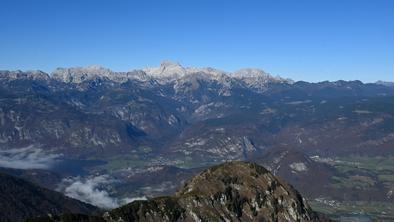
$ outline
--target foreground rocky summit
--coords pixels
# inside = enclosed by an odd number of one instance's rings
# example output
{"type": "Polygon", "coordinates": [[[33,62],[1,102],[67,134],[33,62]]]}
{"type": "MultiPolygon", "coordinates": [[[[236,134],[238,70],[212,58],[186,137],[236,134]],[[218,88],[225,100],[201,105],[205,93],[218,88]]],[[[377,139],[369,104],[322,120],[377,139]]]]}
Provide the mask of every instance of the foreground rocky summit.
{"type": "Polygon", "coordinates": [[[238,162],[229,162],[216,166],[204,171],[185,184],[184,187],[173,196],[169,197],[161,197],[146,201],[137,201],[109,212],[104,216],[107,221],[321,221],[297,191],[271,174],[268,170],[256,164],[236,161],[238,162]]]}
{"type": "Polygon", "coordinates": [[[105,221],[109,222],[130,221],[297,221],[301,222],[306,221],[325,221],[315,213],[297,191],[289,185],[281,181],[264,168],[256,164],[236,161],[237,162],[228,162],[208,169],[196,176],[188,182],[173,196],[155,198],[150,200],[142,201],[136,201],[129,204],[105,213],[102,218],[98,217],[92,217],[81,215],[68,215],[57,217],[36,219],[30,221],[105,221]]]}

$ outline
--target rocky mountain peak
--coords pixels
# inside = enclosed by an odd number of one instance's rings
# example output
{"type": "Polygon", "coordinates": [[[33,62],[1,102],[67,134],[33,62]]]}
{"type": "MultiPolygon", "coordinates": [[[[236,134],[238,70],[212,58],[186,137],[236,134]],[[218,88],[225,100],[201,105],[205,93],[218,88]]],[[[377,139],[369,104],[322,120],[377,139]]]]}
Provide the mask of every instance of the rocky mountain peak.
{"type": "Polygon", "coordinates": [[[52,73],[52,78],[62,81],[67,82],[80,83],[84,81],[85,80],[89,80],[93,78],[100,77],[110,77],[114,72],[111,70],[98,65],[89,65],[91,66],[82,67],[62,68],[58,68],[54,71],[52,73]]]}
{"type": "Polygon", "coordinates": [[[40,70],[30,70],[25,72],[20,70],[12,71],[1,71],[0,69],[0,78],[13,80],[16,79],[28,79],[39,80],[37,79],[45,80],[49,79],[49,75],[46,73],[40,70]]]}
{"type": "Polygon", "coordinates": [[[238,70],[230,74],[231,77],[241,79],[245,81],[247,83],[252,84],[257,81],[262,83],[269,82],[282,82],[293,83],[293,81],[289,79],[285,79],[279,76],[273,76],[270,74],[260,69],[252,68],[244,68],[239,70],[238,70]]]}
{"type": "Polygon", "coordinates": [[[113,71],[107,68],[103,67],[99,65],[88,65],[90,66],[82,67],[78,67],[64,68],[60,67],[55,70],[52,74],[62,74],[66,73],[83,74],[97,74],[106,75],[112,73],[113,71]]]}
{"type": "Polygon", "coordinates": [[[376,84],[385,86],[392,87],[394,86],[394,82],[384,81],[379,80],[379,81],[376,82],[376,84]]]}
{"type": "Polygon", "coordinates": [[[186,183],[183,188],[172,197],[162,197],[153,199],[146,201],[137,201],[107,213],[106,218],[107,221],[322,221],[311,209],[299,193],[290,186],[282,182],[260,165],[244,162],[236,161],[226,163],[207,169],[186,183]]]}
{"type": "Polygon", "coordinates": [[[182,67],[182,66],[179,62],[175,62],[170,60],[163,60],[162,62],[161,60],[160,67],[166,68],[167,67],[172,67],[170,66],[175,67],[182,67]]]}
{"type": "Polygon", "coordinates": [[[242,84],[247,87],[250,87],[259,91],[265,91],[267,83],[274,82],[284,82],[288,83],[291,81],[278,77],[274,77],[260,69],[249,68],[241,69],[235,72],[227,72],[217,69],[209,67],[184,67],[179,63],[164,59],[158,67],[149,67],[142,70],[135,70],[128,72],[115,72],[110,69],[97,65],[92,65],[84,67],[57,68],[49,75],[40,71],[0,71],[0,78],[13,80],[19,78],[42,79],[54,79],[58,81],[69,83],[79,84],[87,81],[99,79],[104,79],[120,83],[126,82],[130,80],[136,80],[142,82],[150,82],[154,80],[161,84],[174,83],[178,84],[195,85],[197,80],[202,80],[206,82],[216,82],[223,86],[227,90],[229,89],[233,80],[242,84]]]}
{"type": "Polygon", "coordinates": [[[187,71],[186,70],[183,66],[176,62],[174,62],[167,60],[163,60],[165,61],[162,61],[159,67],[153,67],[144,69],[145,72],[149,75],[156,77],[162,78],[177,77],[181,77],[185,75],[186,75],[187,71]]]}
{"type": "Polygon", "coordinates": [[[231,72],[231,76],[241,78],[254,78],[261,77],[272,78],[272,76],[264,71],[260,69],[252,68],[244,68],[239,70],[238,70],[232,73],[231,72]]]}

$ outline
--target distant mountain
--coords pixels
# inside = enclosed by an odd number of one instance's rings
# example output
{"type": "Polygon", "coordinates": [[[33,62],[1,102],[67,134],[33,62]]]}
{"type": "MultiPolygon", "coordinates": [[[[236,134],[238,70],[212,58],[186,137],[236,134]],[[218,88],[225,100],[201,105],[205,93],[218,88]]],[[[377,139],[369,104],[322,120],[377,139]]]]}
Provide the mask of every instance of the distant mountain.
{"type": "Polygon", "coordinates": [[[74,213],[91,214],[99,211],[99,209],[91,205],[67,197],[60,193],[43,188],[24,180],[0,173],[0,220],[6,222],[12,222],[23,221],[28,218],[32,217],[45,216],[50,214],[57,215],[55,214],[74,213]]]}
{"type": "MultiPolygon", "coordinates": [[[[141,70],[134,70],[127,72],[115,72],[109,69],[96,65],[85,67],[61,68],[57,68],[50,76],[50,78],[69,83],[76,83],[78,84],[87,81],[102,79],[110,80],[116,82],[121,83],[135,80],[145,82],[150,82],[154,84],[155,82],[164,83],[185,79],[190,79],[191,76],[198,76],[202,77],[206,80],[215,80],[222,83],[231,79],[236,79],[241,82],[251,84],[252,80],[262,83],[275,82],[292,82],[291,80],[287,80],[280,77],[274,77],[267,73],[261,70],[248,68],[239,70],[231,73],[208,67],[204,68],[188,67],[183,67],[181,64],[169,61],[163,61],[159,67],[152,67],[141,70]]],[[[11,72],[3,75],[16,76],[11,72]]],[[[43,73],[39,71],[34,71],[37,73],[43,73]]]]}
{"type": "MultiPolygon", "coordinates": [[[[297,191],[290,186],[275,177],[264,168],[258,165],[244,162],[230,162],[207,169],[187,182],[174,196],[160,197],[145,201],[137,201],[105,213],[103,217],[104,221],[123,221],[127,222],[136,221],[329,221],[322,218],[312,211],[310,207],[297,191]]],[[[54,221],[57,219],[43,218],[42,221],[54,221]]],[[[88,219],[80,216],[80,221],[88,221],[88,219]]],[[[97,217],[95,221],[100,221],[97,217]]]]}
{"type": "Polygon", "coordinates": [[[280,77],[275,77],[261,70],[248,68],[233,72],[226,72],[211,68],[184,67],[177,63],[165,61],[160,66],[127,72],[117,72],[98,66],[67,68],[58,68],[51,75],[38,71],[0,71],[0,148],[5,149],[33,146],[80,158],[93,155],[98,157],[121,153],[128,154],[132,151],[142,156],[141,150],[150,150],[148,156],[163,152],[170,158],[182,156],[184,160],[191,156],[196,159],[209,157],[209,161],[214,163],[224,159],[243,159],[279,143],[300,144],[307,153],[331,154],[346,153],[355,151],[381,153],[389,152],[385,147],[393,139],[388,130],[392,128],[391,99],[394,95],[394,88],[379,84],[364,84],[359,81],[344,81],[313,83],[296,82],[280,77]],[[321,137],[318,129],[325,129],[326,135],[337,136],[338,146],[331,147],[329,138],[321,137]],[[376,149],[366,149],[366,142],[379,147],[376,149]],[[345,133],[336,133],[345,126],[351,128],[345,133]],[[309,137],[308,141],[298,142],[304,137],[309,137]]]}
{"type": "Polygon", "coordinates": [[[394,82],[381,81],[377,81],[376,84],[384,85],[385,86],[394,87],[394,82]]]}
{"type": "Polygon", "coordinates": [[[331,155],[354,153],[386,154],[392,152],[387,148],[394,139],[390,132],[394,128],[392,111],[394,92],[394,88],[379,84],[364,84],[359,81],[344,81],[313,83],[292,81],[281,77],[275,77],[261,70],[248,68],[233,72],[226,72],[211,68],[184,67],[176,62],[164,61],[160,66],[127,72],[117,72],[98,66],[67,68],[58,68],[51,75],[38,71],[0,71],[0,148],[4,150],[31,146],[68,157],[79,158],[91,157],[100,159],[115,155],[135,155],[150,159],[160,155],[164,158],[158,164],[174,164],[179,165],[193,160],[214,163],[228,159],[245,159],[260,153],[265,149],[278,146],[298,147],[308,154],[331,155]],[[332,137],[336,137],[336,146],[332,146],[332,137]],[[346,127],[346,133],[338,133],[346,127]]]}
{"type": "Polygon", "coordinates": [[[51,190],[56,189],[56,186],[61,182],[62,178],[62,176],[55,173],[49,170],[35,169],[20,169],[4,168],[0,168],[0,174],[8,175],[22,179],[33,183],[40,186],[51,190]]]}

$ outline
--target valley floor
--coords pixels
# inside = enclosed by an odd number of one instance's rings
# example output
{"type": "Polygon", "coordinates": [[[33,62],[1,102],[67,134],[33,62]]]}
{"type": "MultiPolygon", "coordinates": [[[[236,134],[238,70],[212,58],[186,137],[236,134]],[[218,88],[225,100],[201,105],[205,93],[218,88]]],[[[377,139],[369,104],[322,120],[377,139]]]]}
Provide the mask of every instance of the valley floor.
{"type": "MultiPolygon", "coordinates": [[[[393,198],[394,180],[394,157],[381,157],[354,156],[348,157],[319,159],[315,158],[315,160],[327,163],[335,167],[341,174],[341,176],[333,176],[332,183],[328,185],[334,187],[339,191],[350,189],[359,191],[359,193],[373,193],[377,190],[384,193],[385,198],[378,200],[366,200],[372,197],[365,196],[363,200],[357,200],[349,198],[349,200],[337,200],[331,197],[325,197],[317,198],[309,201],[313,209],[327,215],[331,218],[341,221],[390,221],[394,221],[394,202],[393,198]]],[[[363,199],[362,195],[356,199],[363,199]]]]}

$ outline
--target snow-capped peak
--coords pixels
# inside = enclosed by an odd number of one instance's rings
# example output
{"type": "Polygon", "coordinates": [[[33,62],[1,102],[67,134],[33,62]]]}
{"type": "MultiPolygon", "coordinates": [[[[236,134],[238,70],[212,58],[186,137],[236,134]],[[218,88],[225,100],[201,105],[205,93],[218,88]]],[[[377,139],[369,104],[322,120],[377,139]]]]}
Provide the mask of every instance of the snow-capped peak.
{"type": "Polygon", "coordinates": [[[40,70],[33,70],[23,71],[19,70],[13,71],[0,70],[0,78],[13,79],[18,79],[22,78],[33,79],[38,80],[36,79],[47,80],[49,79],[49,75],[46,73],[40,70]]]}
{"type": "Polygon", "coordinates": [[[252,78],[267,77],[271,77],[271,75],[262,70],[254,68],[244,68],[229,74],[233,77],[238,78],[252,78]]]}
{"type": "Polygon", "coordinates": [[[89,65],[91,66],[81,67],[61,68],[57,68],[56,70],[52,72],[52,75],[57,75],[74,74],[78,74],[83,75],[81,74],[92,75],[108,75],[112,73],[113,73],[110,69],[97,65],[89,65]]]}
{"type": "Polygon", "coordinates": [[[257,81],[258,83],[259,84],[269,82],[280,82],[293,83],[293,80],[289,79],[285,79],[279,76],[273,76],[270,74],[260,69],[252,68],[244,68],[229,74],[233,78],[241,79],[249,84],[255,85],[257,81]]]}
{"type": "Polygon", "coordinates": [[[187,74],[187,72],[185,68],[181,65],[178,63],[167,60],[163,61],[162,61],[159,67],[155,67],[147,68],[143,69],[144,72],[149,75],[156,77],[166,77],[164,78],[173,77],[182,77],[187,74]]]}
{"type": "Polygon", "coordinates": [[[53,78],[61,80],[65,82],[69,82],[80,83],[84,81],[85,80],[92,79],[98,77],[106,77],[110,78],[113,74],[114,72],[111,70],[98,65],[89,65],[91,66],[83,67],[59,68],[52,72],[52,76],[53,78]]]}
{"type": "Polygon", "coordinates": [[[85,67],[58,68],[53,72],[51,77],[64,82],[81,83],[87,80],[93,80],[97,78],[105,78],[117,82],[125,82],[131,80],[137,80],[141,82],[144,82],[153,80],[163,84],[175,81],[185,82],[190,81],[196,78],[211,81],[217,81],[224,84],[229,85],[232,79],[239,81],[253,88],[265,88],[265,85],[270,82],[288,82],[290,81],[279,77],[274,77],[260,69],[250,68],[241,69],[231,73],[208,67],[203,68],[195,67],[185,67],[176,62],[166,60],[161,62],[160,66],[156,67],[149,67],[142,70],[135,70],[128,72],[116,72],[98,65],[93,65],[85,67]]]}

